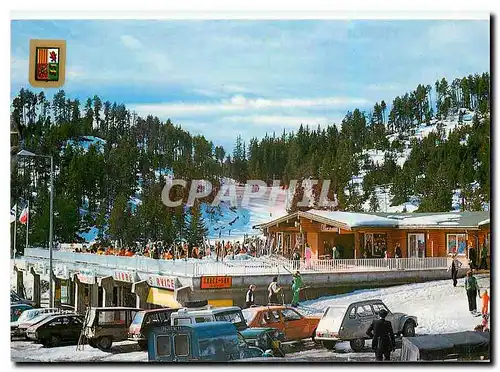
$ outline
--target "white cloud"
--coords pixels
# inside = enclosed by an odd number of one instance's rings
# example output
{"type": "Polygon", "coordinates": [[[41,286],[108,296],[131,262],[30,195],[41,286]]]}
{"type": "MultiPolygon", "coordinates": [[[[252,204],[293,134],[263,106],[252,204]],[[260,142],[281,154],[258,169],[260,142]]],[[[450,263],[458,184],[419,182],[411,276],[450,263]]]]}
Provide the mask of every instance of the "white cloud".
{"type": "Polygon", "coordinates": [[[270,115],[251,115],[249,116],[230,116],[222,118],[222,121],[232,122],[233,123],[245,123],[264,126],[271,126],[278,125],[288,127],[298,127],[302,124],[312,126],[332,124],[334,122],[325,117],[296,116],[270,115]]]}
{"type": "Polygon", "coordinates": [[[363,105],[371,103],[367,99],[361,98],[339,97],[309,98],[289,98],[279,99],[247,98],[242,95],[235,95],[229,99],[225,99],[215,103],[171,103],[149,104],[128,104],[132,109],[141,114],[153,114],[161,117],[166,115],[171,117],[196,114],[219,113],[237,111],[276,109],[295,109],[300,108],[304,109],[344,107],[349,108],[356,107],[356,105],[363,105]]]}
{"type": "Polygon", "coordinates": [[[140,41],[134,37],[130,35],[121,35],[120,38],[122,44],[126,47],[130,49],[138,49],[142,47],[142,45],[140,41]]]}

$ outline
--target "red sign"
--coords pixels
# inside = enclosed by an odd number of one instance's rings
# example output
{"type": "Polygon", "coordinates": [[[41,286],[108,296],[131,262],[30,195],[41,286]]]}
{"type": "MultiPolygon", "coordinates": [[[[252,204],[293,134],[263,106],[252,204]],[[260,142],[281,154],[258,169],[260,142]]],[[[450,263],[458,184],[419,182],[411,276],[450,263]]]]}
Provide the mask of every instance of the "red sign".
{"type": "Polygon", "coordinates": [[[171,290],[175,290],[175,278],[162,276],[152,275],[151,274],[148,278],[148,284],[152,287],[156,287],[163,288],[171,290]]]}
{"type": "Polygon", "coordinates": [[[200,288],[203,289],[226,288],[231,288],[232,286],[232,277],[228,276],[202,276],[201,279],[201,284],[200,288]]]}

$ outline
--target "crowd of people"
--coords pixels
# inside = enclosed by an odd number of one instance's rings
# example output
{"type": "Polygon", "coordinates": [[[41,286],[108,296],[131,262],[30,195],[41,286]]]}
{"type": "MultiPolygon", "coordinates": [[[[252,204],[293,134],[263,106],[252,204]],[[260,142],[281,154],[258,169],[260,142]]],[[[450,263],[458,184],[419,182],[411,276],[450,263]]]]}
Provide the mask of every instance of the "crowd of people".
{"type": "Polygon", "coordinates": [[[192,246],[185,242],[167,246],[162,242],[150,242],[143,247],[127,247],[115,248],[111,246],[106,247],[100,244],[95,244],[89,247],[76,248],[75,253],[88,253],[100,255],[107,255],[131,257],[138,256],[167,260],[192,258],[197,259],[201,259],[209,255],[217,260],[221,260],[226,257],[242,254],[248,254],[254,256],[257,254],[257,246],[252,242],[243,242],[219,241],[212,245],[206,244],[204,247],[192,246]]]}

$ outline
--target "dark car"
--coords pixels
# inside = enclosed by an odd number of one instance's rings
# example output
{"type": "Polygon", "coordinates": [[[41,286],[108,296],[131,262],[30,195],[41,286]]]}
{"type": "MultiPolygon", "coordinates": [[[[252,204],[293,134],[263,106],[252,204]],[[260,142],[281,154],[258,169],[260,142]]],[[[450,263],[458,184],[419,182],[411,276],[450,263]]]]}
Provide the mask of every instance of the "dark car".
{"type": "Polygon", "coordinates": [[[272,350],[274,356],[279,357],[285,357],[285,350],[282,344],[285,338],[283,333],[277,329],[271,328],[248,328],[240,332],[244,338],[248,345],[252,346],[257,347],[266,351],[268,350],[272,350]]]}
{"type": "Polygon", "coordinates": [[[52,347],[59,346],[62,342],[75,344],[78,342],[83,326],[83,318],[81,315],[71,314],[59,314],[50,316],[27,329],[26,334],[29,339],[38,342],[47,347],[52,347]]]}
{"type": "Polygon", "coordinates": [[[128,335],[128,340],[137,342],[140,348],[147,351],[147,339],[149,331],[154,327],[161,326],[166,326],[170,325],[171,318],[171,314],[178,309],[166,308],[161,309],[145,310],[137,312],[129,328],[128,335]]]}

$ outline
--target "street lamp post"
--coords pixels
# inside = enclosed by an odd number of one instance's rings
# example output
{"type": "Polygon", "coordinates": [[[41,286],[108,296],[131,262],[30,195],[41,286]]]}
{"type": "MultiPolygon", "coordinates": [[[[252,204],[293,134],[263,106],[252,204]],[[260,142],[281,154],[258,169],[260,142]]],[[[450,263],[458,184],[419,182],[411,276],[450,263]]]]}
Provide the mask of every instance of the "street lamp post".
{"type": "Polygon", "coordinates": [[[53,271],[53,202],[54,188],[53,177],[54,171],[53,156],[49,155],[38,155],[30,152],[26,150],[22,150],[17,154],[18,156],[35,157],[50,158],[50,205],[49,228],[49,307],[52,308],[54,307],[54,302],[53,283],[52,279],[53,271]]]}

